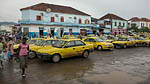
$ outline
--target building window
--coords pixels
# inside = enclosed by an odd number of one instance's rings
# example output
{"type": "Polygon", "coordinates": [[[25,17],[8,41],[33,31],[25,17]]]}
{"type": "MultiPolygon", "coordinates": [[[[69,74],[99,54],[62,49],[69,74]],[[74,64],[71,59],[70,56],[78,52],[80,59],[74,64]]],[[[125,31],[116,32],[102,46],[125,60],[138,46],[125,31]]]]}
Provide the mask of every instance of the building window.
{"type": "Polygon", "coordinates": [[[80,17],[79,22],[79,24],[82,24],[82,21],[80,17]]]}
{"type": "Polygon", "coordinates": [[[121,22],[119,22],[119,26],[121,26],[121,22]]]}
{"type": "Polygon", "coordinates": [[[117,26],[117,22],[115,22],[115,26],[117,26]]]}
{"type": "Polygon", "coordinates": [[[69,35],[72,35],[72,29],[69,29],[69,35]]]}
{"type": "Polygon", "coordinates": [[[53,17],[51,17],[51,22],[55,22],[55,18],[53,17]]]}
{"type": "Polygon", "coordinates": [[[36,20],[42,20],[42,16],[37,15],[36,18],[36,20]]]}
{"type": "Polygon", "coordinates": [[[125,25],[125,23],[123,23],[123,28],[125,25]]]}
{"type": "Polygon", "coordinates": [[[87,18],[85,21],[85,24],[89,24],[89,20],[87,18]]]}
{"type": "Polygon", "coordinates": [[[78,17],[74,17],[75,21],[77,18],[78,17]]]}
{"type": "Polygon", "coordinates": [[[62,15],[61,20],[61,22],[64,22],[64,17],[62,15]]]}

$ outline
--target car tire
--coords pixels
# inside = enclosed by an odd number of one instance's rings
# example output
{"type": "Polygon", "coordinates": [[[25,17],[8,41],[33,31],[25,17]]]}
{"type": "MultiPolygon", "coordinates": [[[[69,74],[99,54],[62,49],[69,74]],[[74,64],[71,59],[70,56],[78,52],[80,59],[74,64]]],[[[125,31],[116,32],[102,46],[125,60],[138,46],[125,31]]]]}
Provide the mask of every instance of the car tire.
{"type": "Polygon", "coordinates": [[[82,57],[84,58],[88,58],[89,54],[89,50],[88,52],[87,50],[83,52],[82,57]]]}
{"type": "Polygon", "coordinates": [[[147,47],[147,43],[144,43],[144,46],[147,47]]]}
{"type": "Polygon", "coordinates": [[[124,43],[123,48],[127,48],[127,45],[125,44],[124,43]]]}
{"type": "Polygon", "coordinates": [[[138,47],[138,44],[137,43],[133,46],[138,47]]]}
{"type": "Polygon", "coordinates": [[[52,54],[51,60],[53,63],[57,63],[61,61],[61,56],[58,54],[54,54],[53,56],[52,54]]]}
{"type": "Polygon", "coordinates": [[[99,45],[97,48],[97,50],[101,51],[102,50],[102,46],[99,45]]]}
{"type": "Polygon", "coordinates": [[[30,51],[29,54],[28,58],[31,59],[35,58],[37,56],[36,52],[34,52],[30,51]]]}

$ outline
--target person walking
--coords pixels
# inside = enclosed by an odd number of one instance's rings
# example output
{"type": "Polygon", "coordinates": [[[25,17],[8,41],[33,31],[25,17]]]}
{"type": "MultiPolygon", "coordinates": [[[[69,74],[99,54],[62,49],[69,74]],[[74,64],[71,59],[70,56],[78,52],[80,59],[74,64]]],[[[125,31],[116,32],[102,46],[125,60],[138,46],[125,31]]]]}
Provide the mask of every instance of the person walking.
{"type": "Polygon", "coordinates": [[[22,77],[23,77],[27,76],[25,74],[25,68],[27,68],[28,52],[29,50],[29,44],[27,44],[27,38],[24,37],[22,40],[22,43],[19,44],[18,55],[20,57],[18,57],[20,60],[20,67],[22,70],[22,77]]]}
{"type": "Polygon", "coordinates": [[[0,38],[0,62],[2,69],[3,67],[3,62],[4,58],[3,47],[2,38],[0,38]]]}
{"type": "Polygon", "coordinates": [[[10,36],[9,39],[7,46],[8,50],[8,59],[12,59],[13,57],[14,52],[13,45],[14,45],[13,40],[10,36]]]}

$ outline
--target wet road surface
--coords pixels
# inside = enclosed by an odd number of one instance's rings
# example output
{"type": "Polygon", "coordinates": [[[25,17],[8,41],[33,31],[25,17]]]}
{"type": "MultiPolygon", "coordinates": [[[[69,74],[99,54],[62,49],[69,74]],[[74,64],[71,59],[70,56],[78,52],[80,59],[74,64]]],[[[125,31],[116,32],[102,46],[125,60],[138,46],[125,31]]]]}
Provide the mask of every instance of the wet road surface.
{"type": "Polygon", "coordinates": [[[150,84],[150,47],[140,47],[138,48],[118,49],[116,49],[112,51],[95,51],[91,53],[88,59],[83,59],[79,57],[75,57],[62,60],[61,62],[56,64],[45,61],[44,62],[38,59],[30,59],[28,64],[28,68],[26,72],[28,76],[24,79],[22,78],[20,69],[19,68],[19,64],[14,61],[9,62],[5,62],[5,64],[4,69],[0,69],[0,84],[150,84]]]}

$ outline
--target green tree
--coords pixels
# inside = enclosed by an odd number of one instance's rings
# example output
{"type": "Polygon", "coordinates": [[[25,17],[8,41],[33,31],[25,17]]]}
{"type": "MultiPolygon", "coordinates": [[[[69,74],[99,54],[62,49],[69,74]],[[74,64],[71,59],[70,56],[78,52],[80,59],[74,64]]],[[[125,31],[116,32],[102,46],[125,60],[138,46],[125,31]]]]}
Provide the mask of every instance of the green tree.
{"type": "Polygon", "coordinates": [[[129,30],[127,31],[138,32],[140,31],[136,25],[137,24],[131,24],[131,27],[127,29],[129,30]]]}

